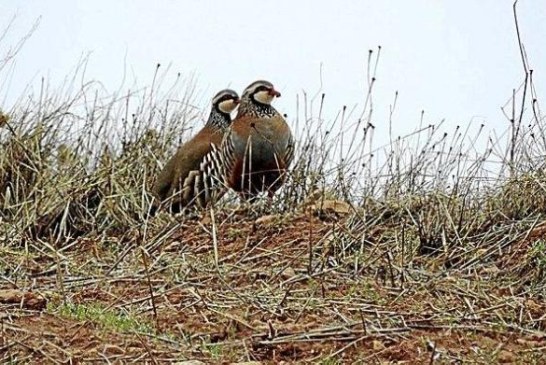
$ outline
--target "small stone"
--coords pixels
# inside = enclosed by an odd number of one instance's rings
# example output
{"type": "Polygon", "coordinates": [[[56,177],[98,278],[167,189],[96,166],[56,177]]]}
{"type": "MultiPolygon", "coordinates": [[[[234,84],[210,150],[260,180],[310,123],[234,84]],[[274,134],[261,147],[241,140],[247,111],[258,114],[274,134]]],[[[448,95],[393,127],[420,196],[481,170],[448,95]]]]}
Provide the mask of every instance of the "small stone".
{"type": "Polygon", "coordinates": [[[292,278],[296,276],[297,275],[295,271],[292,267],[288,267],[282,271],[281,276],[284,280],[287,280],[292,278]]]}
{"type": "Polygon", "coordinates": [[[385,349],[385,345],[381,341],[377,340],[373,340],[372,343],[372,347],[374,351],[380,351],[385,349]]]}
{"type": "Polygon", "coordinates": [[[349,214],[351,210],[351,206],[347,203],[343,201],[339,200],[322,200],[324,201],[319,201],[312,205],[311,208],[315,215],[322,216],[336,216],[340,217],[349,214]]]}
{"type": "Polygon", "coordinates": [[[497,360],[500,363],[515,363],[516,361],[516,357],[514,353],[510,351],[504,350],[502,350],[498,353],[497,360]]]}
{"type": "Polygon", "coordinates": [[[46,307],[47,301],[45,297],[40,294],[37,294],[32,292],[13,289],[4,289],[0,291],[0,303],[5,304],[9,304],[21,306],[23,308],[35,310],[42,310],[46,307]]]}

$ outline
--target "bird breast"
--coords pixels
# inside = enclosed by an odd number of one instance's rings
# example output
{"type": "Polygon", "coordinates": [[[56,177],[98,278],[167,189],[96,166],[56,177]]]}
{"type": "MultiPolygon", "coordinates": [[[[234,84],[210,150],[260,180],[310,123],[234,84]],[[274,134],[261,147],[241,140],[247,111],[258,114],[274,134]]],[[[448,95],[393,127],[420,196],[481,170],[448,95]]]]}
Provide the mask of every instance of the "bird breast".
{"type": "Polygon", "coordinates": [[[274,154],[283,156],[291,138],[291,133],[287,125],[284,121],[272,120],[268,121],[258,121],[251,124],[246,138],[241,138],[236,143],[235,147],[237,155],[251,154],[253,162],[269,161],[274,158],[274,154]]]}

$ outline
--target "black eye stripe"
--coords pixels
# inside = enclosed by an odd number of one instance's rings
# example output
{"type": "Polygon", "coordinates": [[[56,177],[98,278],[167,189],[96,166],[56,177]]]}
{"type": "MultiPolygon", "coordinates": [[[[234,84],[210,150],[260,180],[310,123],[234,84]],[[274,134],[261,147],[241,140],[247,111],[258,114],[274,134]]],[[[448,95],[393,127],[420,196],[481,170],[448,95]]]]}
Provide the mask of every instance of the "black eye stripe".
{"type": "Polygon", "coordinates": [[[258,87],[257,87],[255,92],[266,91],[270,89],[266,86],[262,85],[258,87]]]}
{"type": "Polygon", "coordinates": [[[225,101],[234,100],[238,98],[237,96],[231,95],[225,95],[218,99],[217,104],[221,103],[225,101]]]}

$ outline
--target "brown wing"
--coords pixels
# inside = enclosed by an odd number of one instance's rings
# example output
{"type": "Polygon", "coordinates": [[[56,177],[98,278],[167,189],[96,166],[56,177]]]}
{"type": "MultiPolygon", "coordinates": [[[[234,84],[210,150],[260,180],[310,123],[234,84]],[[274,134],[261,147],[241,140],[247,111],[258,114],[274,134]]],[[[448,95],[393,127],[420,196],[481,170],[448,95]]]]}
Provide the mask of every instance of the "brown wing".
{"type": "Polygon", "coordinates": [[[185,143],[180,147],[172,158],[168,161],[158,178],[153,190],[156,197],[162,201],[167,199],[182,189],[186,179],[190,176],[190,172],[198,169],[206,154],[211,151],[211,144],[217,144],[221,142],[222,134],[218,131],[208,128],[203,128],[198,134],[189,141],[185,143]]]}

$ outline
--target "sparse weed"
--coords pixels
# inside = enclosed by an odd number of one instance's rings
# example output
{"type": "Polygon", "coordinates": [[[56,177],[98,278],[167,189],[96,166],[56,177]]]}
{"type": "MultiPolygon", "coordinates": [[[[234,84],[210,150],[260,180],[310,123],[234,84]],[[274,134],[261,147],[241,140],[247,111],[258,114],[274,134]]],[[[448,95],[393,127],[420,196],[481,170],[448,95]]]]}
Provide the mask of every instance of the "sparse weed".
{"type": "Polygon", "coordinates": [[[147,323],[143,323],[127,313],[106,308],[99,304],[63,304],[57,307],[49,305],[47,309],[49,313],[55,313],[63,317],[74,319],[78,321],[89,321],[106,330],[111,330],[119,332],[134,332],[153,333],[152,327],[147,323]]]}
{"type": "Polygon", "coordinates": [[[337,365],[342,364],[341,360],[338,359],[334,357],[329,357],[325,359],[319,361],[319,364],[324,365],[337,365]]]}
{"type": "Polygon", "coordinates": [[[204,349],[209,353],[212,359],[217,360],[222,359],[224,350],[223,346],[220,344],[212,343],[208,343],[203,345],[204,349]]]}

